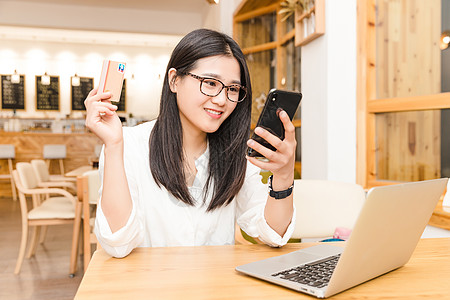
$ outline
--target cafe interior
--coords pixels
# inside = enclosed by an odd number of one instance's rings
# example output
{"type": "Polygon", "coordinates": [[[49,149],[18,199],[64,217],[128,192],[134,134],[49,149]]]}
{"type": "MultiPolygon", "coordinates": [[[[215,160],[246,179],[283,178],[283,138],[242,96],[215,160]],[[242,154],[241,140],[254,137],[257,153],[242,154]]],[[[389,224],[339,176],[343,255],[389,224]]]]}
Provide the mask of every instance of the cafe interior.
{"type": "MultiPolygon", "coordinates": [[[[320,182],[322,190],[329,192],[329,197],[321,195],[322,206],[314,207],[299,203],[296,211],[321,210],[317,223],[303,225],[322,229],[293,236],[292,244],[314,242],[335,236],[335,229],[340,226],[351,229],[364,200],[348,198],[338,185],[331,189],[330,182],[350,185],[367,191],[375,187],[450,177],[450,0],[350,0],[344,1],[322,0],[126,0],[0,0],[0,225],[0,299],[85,299],[79,289],[93,256],[101,250],[92,231],[100,182],[97,170],[103,142],[85,127],[86,110],[83,102],[91,89],[98,87],[103,59],[126,62],[127,66],[117,112],[124,126],[134,126],[158,118],[160,96],[168,60],[174,47],[184,35],[197,28],[215,29],[232,36],[239,44],[246,58],[250,73],[253,97],[252,102],[251,130],[255,127],[269,91],[273,88],[302,92],[301,104],[293,118],[297,142],[294,180],[320,182]],[[45,216],[44,198],[64,198],[73,205],[53,216],[45,216]]],[[[420,238],[448,240],[450,236],[450,196],[443,192],[420,238]]],[[[260,245],[236,226],[236,244],[260,245]]],[[[269,172],[261,170],[262,179],[266,184],[269,172]]],[[[129,299],[131,294],[121,294],[120,299],[129,299]]],[[[209,299],[204,293],[194,298],[209,299]]],[[[450,241],[445,252],[450,256],[450,241]]],[[[241,296],[220,298],[245,299],[241,296]]],[[[297,226],[303,226],[297,215],[297,226]]]]}

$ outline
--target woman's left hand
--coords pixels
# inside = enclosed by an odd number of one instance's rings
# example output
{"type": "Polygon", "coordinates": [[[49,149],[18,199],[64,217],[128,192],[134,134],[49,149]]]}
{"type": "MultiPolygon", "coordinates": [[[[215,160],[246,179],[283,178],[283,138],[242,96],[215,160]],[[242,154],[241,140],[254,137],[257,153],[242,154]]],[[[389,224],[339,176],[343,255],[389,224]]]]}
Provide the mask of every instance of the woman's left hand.
{"type": "Polygon", "coordinates": [[[286,112],[282,111],[278,114],[285,130],[285,138],[282,140],[261,127],[255,128],[255,133],[277,149],[275,152],[267,148],[252,139],[248,140],[247,145],[267,158],[269,161],[264,161],[254,157],[246,157],[250,162],[262,169],[271,171],[273,175],[272,187],[276,190],[283,190],[290,187],[294,179],[295,153],[297,143],[295,137],[295,128],[286,112]]]}

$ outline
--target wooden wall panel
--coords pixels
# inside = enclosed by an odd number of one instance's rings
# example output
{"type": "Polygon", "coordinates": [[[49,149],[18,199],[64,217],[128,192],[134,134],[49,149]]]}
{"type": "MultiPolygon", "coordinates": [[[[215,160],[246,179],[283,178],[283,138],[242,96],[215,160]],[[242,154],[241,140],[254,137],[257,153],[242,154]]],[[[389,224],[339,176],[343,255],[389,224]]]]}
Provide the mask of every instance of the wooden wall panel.
{"type": "MultiPolygon", "coordinates": [[[[74,169],[80,166],[90,164],[90,160],[95,157],[94,151],[96,145],[102,145],[101,141],[93,134],[89,133],[81,134],[77,133],[69,134],[37,133],[0,132],[0,144],[11,144],[15,145],[16,157],[14,164],[18,162],[28,162],[34,159],[42,159],[43,147],[44,144],[65,144],[67,147],[67,157],[64,161],[64,167],[66,172],[74,169]]],[[[3,179],[0,183],[0,196],[11,196],[11,191],[9,183],[3,179]]],[[[8,173],[8,169],[7,160],[0,160],[0,174],[4,174],[8,173]]],[[[52,161],[50,168],[51,174],[59,174],[59,165],[57,161],[52,161]]]]}
{"type": "Polygon", "coordinates": [[[387,98],[413,96],[432,94],[440,92],[440,81],[441,75],[439,42],[441,27],[441,7],[440,0],[410,0],[406,1],[400,0],[377,0],[377,41],[376,45],[377,53],[377,98],[387,98]]]}
{"type": "Polygon", "coordinates": [[[440,177],[440,111],[435,111],[419,111],[395,113],[388,113],[378,114],[376,120],[378,179],[394,180],[401,181],[416,181],[436,178],[440,177]]]}
{"type": "MultiPolygon", "coordinates": [[[[440,77],[441,71],[439,41],[441,22],[441,5],[439,0],[422,1],[418,0],[378,0],[377,4],[376,69],[376,83],[377,98],[392,98],[436,94],[440,92],[440,77]]],[[[377,179],[407,181],[413,181],[440,177],[440,111],[424,111],[378,114],[376,120],[376,143],[377,179]]]]}

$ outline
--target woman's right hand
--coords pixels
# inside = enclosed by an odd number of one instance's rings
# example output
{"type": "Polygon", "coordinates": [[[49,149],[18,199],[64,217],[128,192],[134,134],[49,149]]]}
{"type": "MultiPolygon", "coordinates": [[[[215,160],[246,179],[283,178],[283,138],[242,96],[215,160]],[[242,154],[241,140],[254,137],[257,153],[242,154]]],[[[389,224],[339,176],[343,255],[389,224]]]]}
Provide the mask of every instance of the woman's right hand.
{"type": "Polygon", "coordinates": [[[111,104],[110,98],[112,97],[111,92],[97,94],[97,88],[94,88],[89,94],[84,102],[87,112],[85,126],[89,129],[101,139],[105,145],[112,145],[117,144],[123,141],[122,128],[122,124],[116,112],[118,108],[116,105],[111,104]]]}

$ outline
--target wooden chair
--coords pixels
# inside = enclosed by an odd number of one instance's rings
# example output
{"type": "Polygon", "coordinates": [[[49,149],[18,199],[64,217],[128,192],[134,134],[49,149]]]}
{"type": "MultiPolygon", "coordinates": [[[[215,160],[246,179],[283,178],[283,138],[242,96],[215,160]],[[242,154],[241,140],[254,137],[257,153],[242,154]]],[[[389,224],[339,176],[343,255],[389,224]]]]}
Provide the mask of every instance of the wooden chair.
{"type": "MultiPolygon", "coordinates": [[[[72,194],[76,194],[76,189],[75,182],[74,178],[70,178],[59,175],[49,175],[48,167],[45,161],[41,159],[33,159],[31,163],[38,182],[38,186],[44,188],[64,188],[64,189],[68,188],[72,193],[72,194]]],[[[47,226],[42,226],[41,230],[40,239],[41,245],[44,241],[46,236],[47,226]]],[[[47,199],[49,196],[47,193],[47,199]]]]}
{"type": "MultiPolygon", "coordinates": [[[[98,192],[101,184],[98,169],[85,172],[82,176],[77,176],[77,185],[78,189],[77,193],[78,197],[78,202],[82,204],[82,212],[77,213],[75,217],[77,223],[80,222],[83,228],[83,242],[84,264],[84,272],[86,272],[88,265],[90,261],[92,252],[91,245],[97,243],[97,240],[93,230],[95,219],[92,215],[92,210],[95,210],[99,196],[98,192]]],[[[76,269],[77,254],[71,258],[71,265],[75,265],[76,269]]],[[[79,237],[79,232],[73,234],[77,238],[79,237]]],[[[79,231],[80,227],[77,228],[79,231]]]]}
{"type": "Polygon", "coordinates": [[[31,163],[40,187],[66,187],[70,189],[76,194],[76,184],[75,186],[76,179],[74,178],[65,177],[60,175],[50,175],[48,167],[45,161],[41,159],[33,159],[31,163]]]}
{"type": "Polygon", "coordinates": [[[365,200],[365,192],[361,185],[352,183],[322,180],[303,180],[295,180],[293,194],[296,207],[296,225],[292,238],[298,239],[315,238],[320,238],[320,239],[332,237],[337,227],[352,229],[365,200]]]}
{"type": "MultiPolygon", "coordinates": [[[[34,231],[27,255],[28,258],[35,254],[39,237],[41,226],[45,226],[67,224],[72,224],[74,223],[76,211],[81,211],[81,206],[71,194],[64,189],[50,188],[38,188],[37,181],[33,169],[30,163],[17,163],[16,168],[13,172],[13,176],[18,192],[21,211],[22,227],[22,235],[18,258],[14,273],[19,274],[24,259],[28,236],[28,231],[29,227],[34,227],[34,231]],[[33,208],[29,209],[27,204],[26,195],[30,195],[32,199],[33,208]],[[61,195],[58,197],[53,197],[43,200],[43,194],[61,195]]],[[[77,247],[77,240],[72,238],[72,252],[77,247]]],[[[74,224],[74,233],[75,232],[76,224],[74,224]]]]}
{"type": "Polygon", "coordinates": [[[97,160],[100,158],[101,153],[103,145],[104,144],[97,144],[99,145],[95,145],[94,151],[94,155],[97,160]]]}
{"type": "Polygon", "coordinates": [[[60,171],[61,175],[65,175],[64,167],[64,163],[63,161],[66,157],[66,145],[62,144],[45,144],[43,148],[43,157],[47,162],[47,166],[49,170],[51,160],[56,158],[59,162],[60,171]]]}
{"type": "Polygon", "coordinates": [[[14,181],[12,178],[13,165],[12,160],[15,159],[15,146],[11,144],[3,144],[5,145],[0,145],[0,159],[4,159],[7,160],[8,164],[8,174],[2,174],[0,175],[0,179],[5,179],[10,180],[13,199],[15,201],[17,201],[17,197],[15,185],[14,186],[14,181]]]}
{"type": "MultiPolygon", "coordinates": [[[[365,199],[365,192],[361,186],[356,184],[336,181],[296,179],[294,183],[293,197],[296,208],[296,222],[294,232],[289,242],[298,242],[307,239],[319,240],[333,237],[336,228],[341,227],[351,230],[361,209],[365,199]]],[[[237,244],[262,243],[258,240],[250,237],[237,226],[236,229],[235,239],[237,244]]]]}

